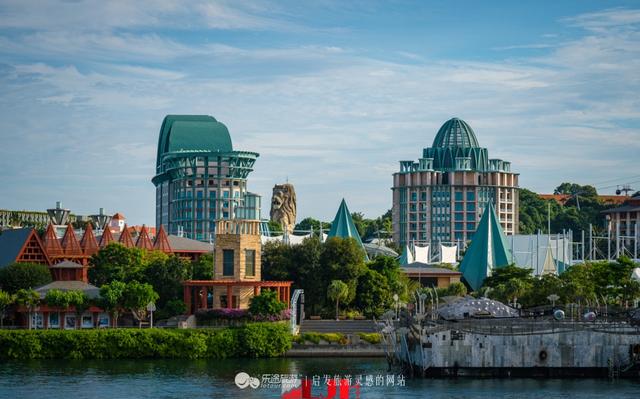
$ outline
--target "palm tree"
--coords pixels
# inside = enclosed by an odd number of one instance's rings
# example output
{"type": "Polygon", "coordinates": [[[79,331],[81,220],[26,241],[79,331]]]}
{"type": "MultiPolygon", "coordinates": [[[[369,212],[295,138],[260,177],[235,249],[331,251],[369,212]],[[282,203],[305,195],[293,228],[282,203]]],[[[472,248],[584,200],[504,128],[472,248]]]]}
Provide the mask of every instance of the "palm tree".
{"type": "Polygon", "coordinates": [[[327,295],[329,299],[336,302],[336,320],[339,320],[339,302],[346,299],[349,293],[349,288],[347,284],[340,280],[333,280],[329,286],[327,291],[327,295]]]}

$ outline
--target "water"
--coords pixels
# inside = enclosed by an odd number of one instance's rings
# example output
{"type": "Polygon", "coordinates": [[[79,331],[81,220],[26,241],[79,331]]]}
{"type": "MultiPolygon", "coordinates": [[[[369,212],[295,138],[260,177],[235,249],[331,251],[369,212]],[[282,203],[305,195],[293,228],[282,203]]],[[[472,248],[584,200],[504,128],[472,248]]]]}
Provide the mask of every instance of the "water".
{"type": "MultiPolygon", "coordinates": [[[[394,374],[395,386],[363,386],[360,395],[361,399],[378,398],[491,398],[542,398],[546,399],[565,398],[589,399],[594,398],[640,398],[640,379],[612,381],[591,379],[587,380],[481,379],[435,380],[425,379],[405,379],[405,386],[397,386],[397,373],[388,372],[385,359],[276,359],[184,360],[50,361],[17,361],[0,364],[0,398],[22,399],[37,398],[67,399],[78,398],[280,398],[280,389],[263,387],[240,389],[235,384],[234,380],[237,373],[243,371],[259,379],[264,374],[300,374],[312,377],[317,374],[323,382],[324,375],[368,375],[374,376],[381,375],[386,379],[388,375],[394,374]]],[[[314,388],[313,395],[326,394],[326,389],[314,388]]]]}

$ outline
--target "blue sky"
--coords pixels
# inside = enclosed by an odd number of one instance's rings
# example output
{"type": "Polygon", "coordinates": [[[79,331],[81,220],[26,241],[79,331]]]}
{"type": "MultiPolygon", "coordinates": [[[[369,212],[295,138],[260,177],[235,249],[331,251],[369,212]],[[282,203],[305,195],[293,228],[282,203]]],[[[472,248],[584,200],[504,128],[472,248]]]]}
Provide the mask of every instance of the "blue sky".
{"type": "Polygon", "coordinates": [[[317,1],[313,2],[159,1],[2,1],[0,10],[0,208],[43,210],[60,200],[76,213],[89,214],[103,206],[108,212],[123,212],[133,224],[154,224],[154,188],[150,180],[154,173],[157,136],[163,116],[170,113],[208,114],[228,125],[236,149],[260,152],[249,186],[269,203],[272,185],[288,180],[297,186],[299,217],[332,218],[344,196],[352,209],[374,218],[391,207],[391,177],[401,159],[418,159],[422,148],[430,145],[440,125],[453,115],[466,119],[492,157],[511,160],[513,169],[521,174],[520,186],[547,193],[564,180],[594,185],[609,193],[625,181],[640,189],[640,128],[640,3],[620,1],[542,1],[538,2],[488,1],[317,1]]]}

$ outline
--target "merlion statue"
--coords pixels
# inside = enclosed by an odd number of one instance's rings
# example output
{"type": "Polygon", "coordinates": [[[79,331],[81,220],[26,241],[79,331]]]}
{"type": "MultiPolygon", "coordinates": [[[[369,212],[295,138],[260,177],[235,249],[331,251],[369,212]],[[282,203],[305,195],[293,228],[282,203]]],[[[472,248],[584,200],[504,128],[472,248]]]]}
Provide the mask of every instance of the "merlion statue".
{"type": "Polygon", "coordinates": [[[288,183],[286,184],[276,184],[273,189],[270,216],[271,221],[277,222],[282,226],[283,230],[291,234],[295,225],[296,215],[296,196],[294,186],[288,183]]]}

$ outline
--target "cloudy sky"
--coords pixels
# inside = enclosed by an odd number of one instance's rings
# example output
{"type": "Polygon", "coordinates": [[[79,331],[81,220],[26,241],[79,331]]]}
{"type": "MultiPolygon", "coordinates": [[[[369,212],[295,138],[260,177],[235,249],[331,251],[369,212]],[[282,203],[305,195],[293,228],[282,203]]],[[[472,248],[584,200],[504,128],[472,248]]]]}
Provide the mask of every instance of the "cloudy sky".
{"type": "Polygon", "coordinates": [[[124,213],[132,224],[154,224],[154,188],[152,184],[158,131],[165,114],[210,114],[229,127],[235,149],[260,152],[249,188],[263,195],[268,205],[273,184],[290,180],[298,191],[299,215],[331,219],[344,196],[352,209],[374,218],[391,207],[391,177],[401,159],[418,159],[423,148],[430,145],[439,126],[453,115],[464,119],[474,128],[481,145],[489,148],[490,157],[509,160],[521,176],[521,186],[547,193],[564,180],[595,185],[607,193],[625,181],[640,189],[640,8],[637,2],[605,1],[478,2],[474,1],[252,1],[14,1],[0,0],[0,208],[44,210],[59,200],[78,214],[90,214],[100,207],[124,213]]]}

